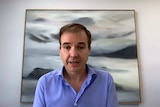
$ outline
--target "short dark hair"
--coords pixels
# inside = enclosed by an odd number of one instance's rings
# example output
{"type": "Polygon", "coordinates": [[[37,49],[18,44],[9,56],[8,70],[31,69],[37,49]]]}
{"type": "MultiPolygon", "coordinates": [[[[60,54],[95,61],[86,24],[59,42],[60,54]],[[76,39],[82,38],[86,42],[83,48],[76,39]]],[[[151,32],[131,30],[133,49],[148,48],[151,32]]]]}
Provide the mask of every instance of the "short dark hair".
{"type": "Polygon", "coordinates": [[[88,41],[88,46],[90,49],[91,45],[91,33],[90,32],[84,25],[76,23],[69,23],[71,24],[64,25],[64,26],[60,28],[59,35],[59,43],[61,46],[61,37],[64,32],[68,32],[75,33],[82,31],[84,31],[86,33],[88,41]]]}

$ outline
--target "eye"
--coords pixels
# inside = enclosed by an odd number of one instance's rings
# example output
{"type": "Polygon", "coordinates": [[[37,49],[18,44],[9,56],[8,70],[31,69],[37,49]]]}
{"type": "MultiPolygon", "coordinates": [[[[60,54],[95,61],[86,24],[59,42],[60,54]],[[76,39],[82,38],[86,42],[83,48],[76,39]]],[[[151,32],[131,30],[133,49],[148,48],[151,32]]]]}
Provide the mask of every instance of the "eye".
{"type": "Polygon", "coordinates": [[[76,48],[81,49],[79,50],[86,48],[83,46],[79,46],[76,48]]]}
{"type": "Polygon", "coordinates": [[[69,46],[63,46],[64,49],[68,50],[72,47],[69,46]]]}

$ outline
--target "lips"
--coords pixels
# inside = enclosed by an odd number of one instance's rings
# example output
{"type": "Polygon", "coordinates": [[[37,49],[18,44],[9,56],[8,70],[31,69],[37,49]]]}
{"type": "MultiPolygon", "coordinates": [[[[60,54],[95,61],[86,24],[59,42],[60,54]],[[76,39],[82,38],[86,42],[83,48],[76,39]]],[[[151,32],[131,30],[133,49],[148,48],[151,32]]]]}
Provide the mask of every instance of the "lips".
{"type": "Polygon", "coordinates": [[[75,67],[79,66],[79,63],[81,62],[77,61],[73,60],[75,61],[68,61],[68,63],[71,67],[75,67]]]}
{"type": "Polygon", "coordinates": [[[78,64],[80,62],[76,61],[69,61],[70,64],[78,64]]]}

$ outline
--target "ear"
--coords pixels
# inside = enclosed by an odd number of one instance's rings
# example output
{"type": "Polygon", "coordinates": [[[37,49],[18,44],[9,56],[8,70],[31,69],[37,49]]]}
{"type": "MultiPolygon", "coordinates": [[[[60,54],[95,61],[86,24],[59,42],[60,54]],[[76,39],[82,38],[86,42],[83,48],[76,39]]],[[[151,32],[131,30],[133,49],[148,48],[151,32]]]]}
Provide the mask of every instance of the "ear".
{"type": "Polygon", "coordinates": [[[61,51],[60,53],[61,49],[61,46],[59,46],[59,54],[61,57],[61,51]]]}
{"type": "Polygon", "coordinates": [[[91,52],[91,46],[89,49],[89,52],[91,52]]]}

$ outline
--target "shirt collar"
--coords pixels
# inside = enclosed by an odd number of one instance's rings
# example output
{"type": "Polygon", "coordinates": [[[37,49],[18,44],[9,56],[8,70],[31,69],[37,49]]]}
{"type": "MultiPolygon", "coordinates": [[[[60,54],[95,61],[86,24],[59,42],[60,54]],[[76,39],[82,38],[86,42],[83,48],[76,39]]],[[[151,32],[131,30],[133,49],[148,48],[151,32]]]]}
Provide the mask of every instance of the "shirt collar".
{"type": "Polygon", "coordinates": [[[63,72],[64,66],[60,68],[58,73],[56,74],[59,76],[63,77],[63,72]]]}
{"type": "Polygon", "coordinates": [[[88,76],[86,80],[86,83],[89,84],[92,82],[93,82],[97,75],[93,67],[89,65],[87,65],[88,72],[88,76]]]}

